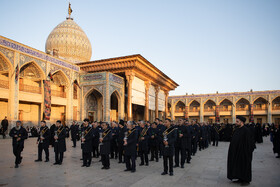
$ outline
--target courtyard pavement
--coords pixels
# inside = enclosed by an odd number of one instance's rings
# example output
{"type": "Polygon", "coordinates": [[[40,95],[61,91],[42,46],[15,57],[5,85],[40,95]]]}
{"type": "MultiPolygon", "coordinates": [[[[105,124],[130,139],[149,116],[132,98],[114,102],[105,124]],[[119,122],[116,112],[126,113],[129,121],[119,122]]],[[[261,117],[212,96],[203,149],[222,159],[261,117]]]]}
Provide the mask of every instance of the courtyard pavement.
{"type": "MultiPolygon", "coordinates": [[[[163,169],[163,162],[161,158],[158,162],[150,162],[150,166],[139,166],[139,159],[137,159],[136,173],[124,172],[125,164],[117,164],[118,160],[111,159],[111,169],[107,170],[101,170],[101,163],[98,158],[93,158],[93,164],[88,168],[82,168],[80,142],[78,142],[76,148],[72,148],[72,142],[67,139],[67,150],[62,166],[53,165],[54,159],[54,155],[53,148],[50,148],[50,162],[46,163],[45,162],[35,163],[34,160],[37,159],[37,147],[35,138],[30,138],[25,141],[25,147],[22,154],[23,158],[22,163],[18,169],[14,169],[14,157],[12,153],[11,139],[0,139],[0,186],[55,186],[62,186],[66,187],[71,186],[96,186],[100,187],[105,186],[119,186],[123,187],[130,186],[135,187],[142,186],[140,187],[156,186],[163,187],[196,186],[200,187],[205,186],[239,186],[226,178],[227,168],[227,155],[229,142],[220,142],[218,147],[210,146],[207,150],[199,151],[193,158],[190,164],[186,164],[184,169],[178,168],[174,168],[174,176],[160,176],[163,169]]],[[[272,151],[272,144],[267,136],[262,144],[257,144],[257,149],[254,151],[252,169],[252,181],[250,186],[261,186],[266,187],[275,186],[280,187],[280,159],[276,159],[272,151]]]]}

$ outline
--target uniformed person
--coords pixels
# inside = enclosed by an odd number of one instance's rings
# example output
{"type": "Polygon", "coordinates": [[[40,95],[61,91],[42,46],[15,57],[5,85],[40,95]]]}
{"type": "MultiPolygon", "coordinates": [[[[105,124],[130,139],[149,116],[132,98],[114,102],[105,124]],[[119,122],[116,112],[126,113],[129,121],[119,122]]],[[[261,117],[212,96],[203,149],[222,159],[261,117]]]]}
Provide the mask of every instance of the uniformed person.
{"type": "Polygon", "coordinates": [[[138,134],[137,131],[133,125],[132,121],[128,121],[127,124],[127,131],[124,140],[125,159],[126,165],[126,169],[123,171],[131,171],[132,173],[136,171],[136,166],[135,162],[136,156],[136,151],[137,153],[136,147],[138,134]]]}
{"type": "Polygon", "coordinates": [[[155,122],[153,123],[152,124],[152,125],[150,129],[150,143],[151,157],[150,161],[154,161],[155,158],[156,162],[158,162],[159,156],[159,138],[158,140],[159,136],[159,129],[158,131],[157,126],[155,122]]]}
{"type": "Polygon", "coordinates": [[[149,130],[145,125],[144,121],[140,121],[140,126],[138,142],[139,153],[141,160],[140,166],[144,165],[144,159],[145,161],[145,165],[147,166],[149,165],[148,152],[149,148],[148,147],[148,141],[150,137],[149,132],[151,132],[147,130],[149,130]]]}
{"type": "Polygon", "coordinates": [[[17,121],[16,123],[16,127],[12,128],[9,134],[9,136],[13,138],[12,144],[13,148],[13,153],[15,156],[16,157],[15,162],[15,168],[18,168],[18,165],[22,162],[22,158],[21,153],[23,151],[24,147],[24,140],[28,138],[28,134],[25,128],[21,126],[21,121],[17,121]]]}
{"type": "Polygon", "coordinates": [[[76,147],[76,142],[78,138],[79,134],[79,127],[77,123],[78,122],[73,121],[73,123],[70,127],[71,135],[71,139],[73,142],[73,146],[71,147],[76,147]]]}
{"type": "Polygon", "coordinates": [[[111,145],[112,133],[107,122],[103,122],[101,126],[102,126],[103,132],[102,131],[102,136],[100,136],[100,149],[101,159],[103,167],[100,169],[110,169],[110,160],[109,155],[111,151],[110,150],[111,145]]]}
{"type": "Polygon", "coordinates": [[[93,149],[92,147],[93,157],[94,157],[98,158],[99,156],[99,134],[100,128],[99,130],[98,124],[99,123],[95,122],[93,124],[93,134],[92,145],[93,149]]]}
{"type": "Polygon", "coordinates": [[[183,119],[179,119],[178,122],[179,122],[177,127],[176,125],[177,131],[176,137],[177,135],[175,146],[175,164],[174,168],[177,167],[179,167],[179,154],[181,155],[181,159],[180,162],[181,168],[184,168],[184,166],[186,158],[186,152],[187,134],[187,130],[185,124],[184,126],[184,121],[183,119]]]}
{"type": "Polygon", "coordinates": [[[169,163],[169,175],[172,176],[173,176],[173,164],[174,148],[174,144],[176,140],[176,132],[175,128],[171,126],[171,121],[170,119],[166,119],[165,122],[166,129],[163,133],[162,135],[163,137],[163,142],[164,146],[163,151],[163,160],[164,170],[162,174],[160,175],[164,175],[168,174],[168,161],[169,163]]]}
{"type": "Polygon", "coordinates": [[[37,162],[38,162],[42,161],[42,152],[44,149],[45,154],[45,158],[46,158],[45,162],[49,162],[49,152],[50,136],[50,131],[48,127],[46,125],[46,121],[42,120],[44,121],[41,121],[41,125],[38,138],[37,140],[38,148],[38,159],[34,161],[37,162]]]}
{"type": "Polygon", "coordinates": [[[117,141],[118,145],[119,161],[118,163],[124,163],[124,147],[123,143],[124,145],[124,140],[126,129],[125,124],[124,126],[124,121],[122,120],[121,119],[119,123],[118,134],[117,141]]]}
{"type": "Polygon", "coordinates": [[[54,130],[54,147],[55,157],[55,161],[54,165],[61,165],[63,161],[64,152],[66,151],[66,140],[65,142],[66,135],[66,131],[62,124],[60,120],[57,120],[56,122],[56,126],[54,130]]]}
{"type": "Polygon", "coordinates": [[[92,145],[93,131],[92,127],[89,126],[89,119],[84,119],[84,125],[82,129],[81,145],[82,151],[83,164],[82,167],[89,167],[91,164],[92,159],[91,155],[92,149],[92,145]]]}

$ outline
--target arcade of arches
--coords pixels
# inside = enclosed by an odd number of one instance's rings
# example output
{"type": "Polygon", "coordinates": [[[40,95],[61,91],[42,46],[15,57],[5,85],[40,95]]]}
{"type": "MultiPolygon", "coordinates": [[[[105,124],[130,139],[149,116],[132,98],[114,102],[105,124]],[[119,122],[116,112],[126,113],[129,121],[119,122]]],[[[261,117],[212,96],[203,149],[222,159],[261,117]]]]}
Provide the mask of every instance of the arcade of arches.
{"type": "Polygon", "coordinates": [[[170,96],[168,99],[168,115],[166,115],[176,121],[179,118],[185,118],[189,120],[195,120],[199,122],[207,122],[212,123],[216,122],[225,123],[235,123],[236,115],[241,115],[246,116],[247,122],[252,121],[260,123],[280,123],[280,90],[275,90],[271,91],[266,91],[230,93],[194,95],[176,96],[170,96]]]}

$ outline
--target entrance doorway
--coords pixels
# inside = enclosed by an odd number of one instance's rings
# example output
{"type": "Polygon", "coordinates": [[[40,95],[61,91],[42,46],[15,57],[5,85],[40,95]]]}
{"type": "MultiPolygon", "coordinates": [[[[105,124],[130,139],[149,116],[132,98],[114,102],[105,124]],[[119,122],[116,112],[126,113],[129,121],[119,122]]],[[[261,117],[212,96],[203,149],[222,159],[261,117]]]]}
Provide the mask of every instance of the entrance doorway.
{"type": "Polygon", "coordinates": [[[95,120],[94,115],[94,111],[89,111],[88,114],[89,121],[92,122],[95,120]]]}

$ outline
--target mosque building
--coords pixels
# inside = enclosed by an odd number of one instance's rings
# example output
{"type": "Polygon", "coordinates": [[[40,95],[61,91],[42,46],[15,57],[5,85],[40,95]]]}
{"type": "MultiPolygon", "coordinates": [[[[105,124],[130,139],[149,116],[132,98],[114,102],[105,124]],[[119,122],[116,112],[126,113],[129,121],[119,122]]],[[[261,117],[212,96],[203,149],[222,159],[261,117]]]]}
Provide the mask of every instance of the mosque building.
{"type": "Polygon", "coordinates": [[[65,124],[70,124],[73,120],[78,121],[88,118],[92,121],[110,121],[123,119],[128,120],[153,120],[156,118],[164,118],[167,113],[167,104],[169,91],[176,88],[178,84],[166,75],[146,59],[139,54],[121,57],[90,61],[92,54],[92,49],[90,41],[85,33],[73,19],[71,16],[72,9],[69,5],[69,15],[66,20],[56,26],[48,36],[45,47],[45,52],[40,51],[0,35],[0,120],[7,116],[12,127],[17,120],[21,120],[25,126],[37,126],[43,118],[49,124],[53,124],[56,120],[60,120],[65,124]]]}

